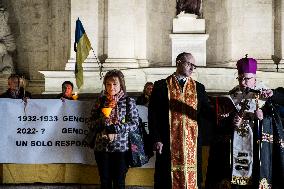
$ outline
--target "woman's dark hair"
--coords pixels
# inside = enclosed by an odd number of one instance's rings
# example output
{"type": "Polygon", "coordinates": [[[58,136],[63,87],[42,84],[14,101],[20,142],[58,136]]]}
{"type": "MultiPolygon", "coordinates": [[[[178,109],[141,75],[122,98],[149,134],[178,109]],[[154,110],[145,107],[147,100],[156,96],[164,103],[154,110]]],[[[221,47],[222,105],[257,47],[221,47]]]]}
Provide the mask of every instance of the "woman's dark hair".
{"type": "Polygon", "coordinates": [[[106,81],[111,78],[117,77],[119,80],[121,88],[125,94],[126,92],[126,88],[125,81],[123,73],[119,70],[113,69],[115,70],[112,70],[108,71],[104,77],[103,84],[106,85],[106,81]]]}
{"type": "Polygon", "coordinates": [[[153,82],[146,82],[144,86],[143,92],[145,95],[146,88],[149,86],[154,86],[153,82]]]}
{"type": "Polygon", "coordinates": [[[16,74],[11,74],[8,78],[9,79],[13,79],[11,78],[15,79],[14,78],[20,79],[20,76],[16,74]]]}
{"type": "Polygon", "coordinates": [[[73,91],[73,83],[70,81],[64,81],[62,84],[62,92],[65,91],[65,86],[69,84],[70,85],[71,85],[73,91]]]}

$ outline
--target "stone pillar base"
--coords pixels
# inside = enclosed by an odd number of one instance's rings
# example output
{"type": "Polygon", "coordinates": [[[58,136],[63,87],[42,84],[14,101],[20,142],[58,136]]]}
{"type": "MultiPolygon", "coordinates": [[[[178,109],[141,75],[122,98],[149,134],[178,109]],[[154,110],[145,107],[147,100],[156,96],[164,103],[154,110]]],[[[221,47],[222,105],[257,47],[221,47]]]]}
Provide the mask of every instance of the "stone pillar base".
{"type": "Polygon", "coordinates": [[[140,67],[149,67],[149,61],[146,59],[139,59],[137,60],[140,67]]]}
{"type": "MultiPolygon", "coordinates": [[[[99,68],[99,64],[98,62],[99,60],[95,58],[87,58],[82,65],[83,66],[83,70],[98,70],[99,68]]],[[[75,67],[76,59],[72,58],[71,59],[70,58],[66,64],[65,69],[66,70],[70,70],[74,71],[75,69],[75,67]]]]}
{"type": "MultiPolygon", "coordinates": [[[[263,59],[259,60],[257,59],[258,64],[257,65],[257,70],[260,71],[264,71],[277,72],[277,66],[274,62],[273,60],[269,59],[263,59]]],[[[210,67],[214,67],[230,68],[236,69],[236,65],[237,61],[228,61],[226,62],[222,62],[210,63],[210,67]]],[[[278,72],[284,72],[284,62],[282,59],[279,63],[278,68],[278,72]]]]}
{"type": "Polygon", "coordinates": [[[183,52],[190,52],[195,58],[197,67],[198,66],[206,66],[206,41],[210,35],[206,34],[170,34],[170,37],[172,41],[172,65],[175,66],[176,64],[176,60],[177,55],[183,52]]]}
{"type": "Polygon", "coordinates": [[[138,68],[139,66],[138,61],[136,59],[130,58],[109,58],[105,60],[104,67],[107,68],[118,68],[116,69],[123,68],[138,68]]]}
{"type": "Polygon", "coordinates": [[[205,33],[205,19],[197,19],[197,15],[193,14],[187,14],[189,13],[183,14],[180,13],[177,17],[173,19],[173,33],[205,33]]]}
{"type": "MultiPolygon", "coordinates": [[[[200,67],[193,72],[192,78],[204,84],[206,88],[207,92],[218,93],[227,93],[233,86],[237,85],[237,69],[233,68],[210,68],[200,67]]],[[[144,84],[148,81],[154,82],[160,79],[163,79],[173,73],[177,69],[174,67],[161,67],[159,68],[145,68],[121,69],[125,77],[127,92],[139,92],[143,91],[144,84]]],[[[65,80],[69,80],[74,83],[74,91],[78,91],[78,90],[75,84],[75,76],[74,71],[39,71],[44,75],[45,79],[45,90],[44,94],[55,94],[61,92],[61,85],[65,80]]],[[[100,80],[99,71],[95,71],[85,70],[84,73],[84,84],[78,93],[100,93],[103,88],[102,80],[100,80]]],[[[263,81],[268,87],[273,89],[280,86],[284,86],[284,73],[278,73],[275,71],[271,72],[267,72],[257,71],[257,77],[259,81],[263,81]]],[[[103,74],[105,74],[107,70],[104,70],[103,74]]]]}

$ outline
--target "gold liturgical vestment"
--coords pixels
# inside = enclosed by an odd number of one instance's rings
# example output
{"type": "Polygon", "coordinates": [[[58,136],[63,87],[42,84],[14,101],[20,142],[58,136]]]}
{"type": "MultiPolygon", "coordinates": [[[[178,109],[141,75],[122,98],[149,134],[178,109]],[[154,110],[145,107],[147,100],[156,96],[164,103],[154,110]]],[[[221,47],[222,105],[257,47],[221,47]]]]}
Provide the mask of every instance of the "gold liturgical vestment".
{"type": "Polygon", "coordinates": [[[170,134],[171,163],[171,169],[172,189],[194,189],[198,188],[197,183],[197,139],[198,135],[197,114],[197,101],[196,84],[194,80],[189,77],[184,85],[182,90],[175,76],[172,75],[167,78],[167,82],[169,99],[169,112],[170,134]]]}

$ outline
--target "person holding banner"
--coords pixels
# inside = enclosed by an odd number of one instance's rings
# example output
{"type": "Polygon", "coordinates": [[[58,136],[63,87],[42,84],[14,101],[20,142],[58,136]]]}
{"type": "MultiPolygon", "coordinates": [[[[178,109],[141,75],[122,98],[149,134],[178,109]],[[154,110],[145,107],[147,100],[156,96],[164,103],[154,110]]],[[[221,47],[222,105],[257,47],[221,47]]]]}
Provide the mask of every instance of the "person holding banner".
{"type": "Polygon", "coordinates": [[[101,184],[101,189],[125,189],[125,177],[129,167],[128,160],[128,153],[129,148],[128,133],[136,130],[139,123],[138,110],[137,111],[135,100],[129,97],[127,97],[124,76],[122,72],[118,70],[109,70],[105,76],[103,82],[105,89],[98,98],[92,111],[92,115],[94,122],[93,129],[96,134],[95,137],[95,147],[94,145],[95,157],[99,172],[101,184]]]}
{"type": "Polygon", "coordinates": [[[31,93],[25,90],[25,83],[24,79],[19,76],[15,74],[11,74],[8,79],[8,87],[7,91],[0,95],[0,98],[6,98],[19,99],[23,99],[26,103],[26,99],[31,98],[31,93]]]}
{"type": "Polygon", "coordinates": [[[63,101],[66,99],[71,100],[77,100],[77,95],[75,95],[77,94],[73,95],[73,83],[70,81],[64,81],[62,84],[62,93],[61,93],[56,97],[59,98],[63,101]]]}
{"type": "Polygon", "coordinates": [[[176,72],[164,79],[155,82],[152,94],[150,98],[148,116],[150,134],[153,140],[156,153],[156,157],[154,181],[154,189],[172,189],[201,188],[202,176],[201,164],[202,162],[202,144],[205,138],[210,138],[207,134],[202,137],[203,130],[210,130],[212,122],[210,116],[212,116],[212,111],[204,85],[192,79],[191,75],[196,67],[195,63],[195,59],[191,53],[183,52],[178,55],[176,59],[176,72]]]}

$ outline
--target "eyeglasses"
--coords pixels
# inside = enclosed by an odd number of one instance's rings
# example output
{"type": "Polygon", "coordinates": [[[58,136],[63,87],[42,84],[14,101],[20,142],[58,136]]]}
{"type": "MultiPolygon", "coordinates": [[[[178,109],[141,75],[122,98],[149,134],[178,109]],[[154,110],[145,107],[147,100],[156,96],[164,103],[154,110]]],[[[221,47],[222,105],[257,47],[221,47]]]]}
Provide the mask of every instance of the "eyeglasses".
{"type": "Polygon", "coordinates": [[[241,82],[243,81],[247,82],[251,79],[255,77],[237,77],[236,79],[241,82]]]}
{"type": "Polygon", "coordinates": [[[196,69],[198,67],[196,65],[190,62],[182,62],[182,64],[183,64],[187,67],[192,67],[190,68],[196,69]]]}

